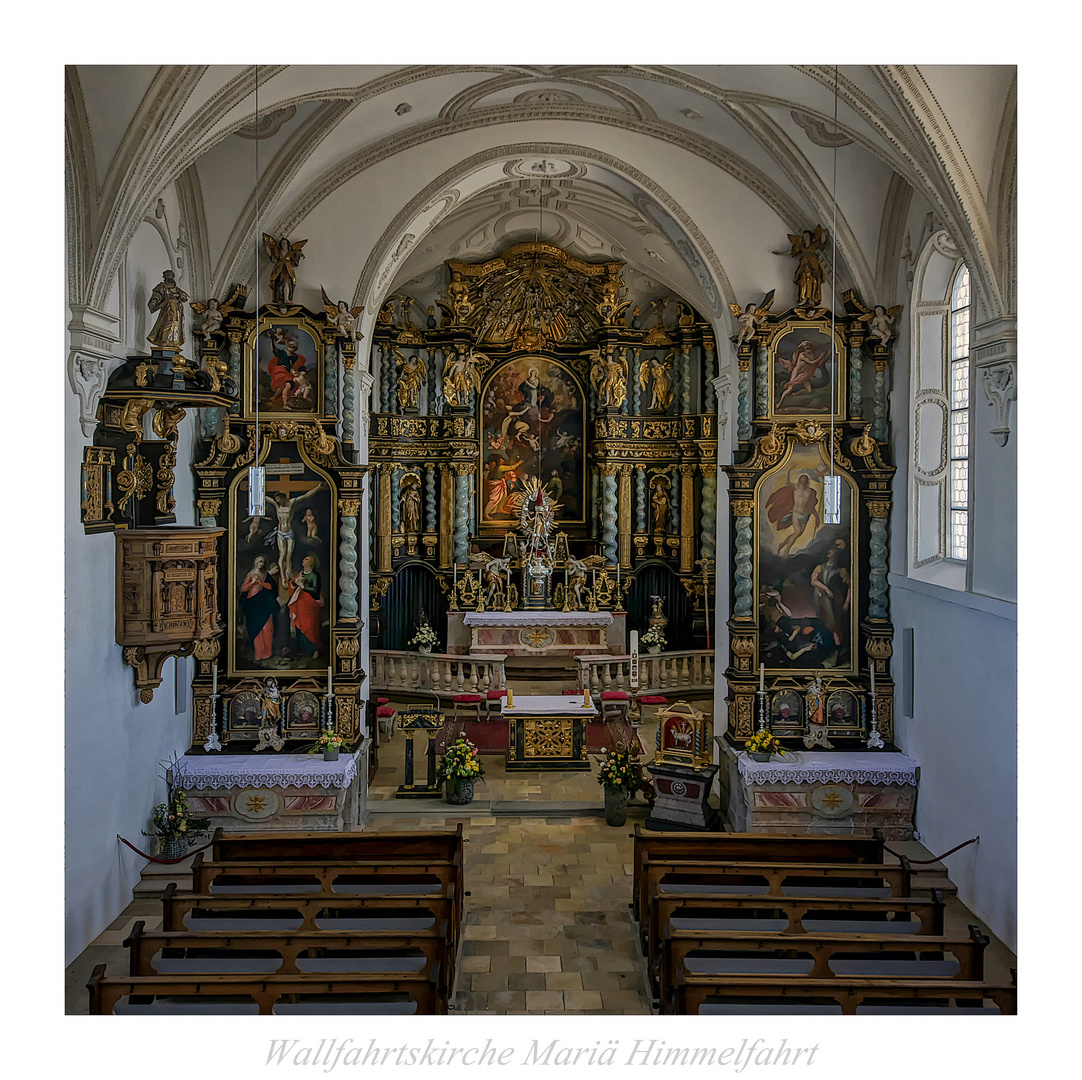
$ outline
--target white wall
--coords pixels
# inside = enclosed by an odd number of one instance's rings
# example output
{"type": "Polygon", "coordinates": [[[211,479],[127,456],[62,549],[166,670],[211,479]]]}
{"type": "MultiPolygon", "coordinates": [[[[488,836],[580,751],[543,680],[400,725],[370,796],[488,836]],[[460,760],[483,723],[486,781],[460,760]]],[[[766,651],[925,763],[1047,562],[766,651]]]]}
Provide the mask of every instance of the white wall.
{"type": "Polygon", "coordinates": [[[1016,605],[924,583],[891,574],[889,578],[893,620],[896,633],[893,675],[900,688],[906,664],[913,663],[915,672],[912,717],[902,716],[902,697],[896,699],[896,744],[920,764],[916,825],[921,841],[935,856],[978,834],[981,840],[944,861],[961,900],[1012,950],[1016,950],[1017,880],[1016,605]],[[905,656],[905,628],[913,628],[913,658],[905,656]]]}

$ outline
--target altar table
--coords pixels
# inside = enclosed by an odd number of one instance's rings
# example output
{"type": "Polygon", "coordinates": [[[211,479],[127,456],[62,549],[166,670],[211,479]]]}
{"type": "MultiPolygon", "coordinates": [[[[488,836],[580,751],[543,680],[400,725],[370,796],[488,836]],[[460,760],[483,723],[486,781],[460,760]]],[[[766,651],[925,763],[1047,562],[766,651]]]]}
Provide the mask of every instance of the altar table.
{"type": "Polygon", "coordinates": [[[587,752],[587,722],[598,716],[598,709],[593,703],[584,707],[584,695],[514,695],[512,707],[508,707],[504,698],[502,713],[508,724],[507,770],[585,770],[590,768],[587,752]]]}
{"type": "Polygon", "coordinates": [[[721,808],[726,808],[730,825],[736,832],[816,833],[870,836],[879,828],[887,839],[912,839],[913,819],[920,768],[916,761],[901,753],[884,751],[789,751],[766,762],[756,762],[719,736],[714,739],[721,751],[721,808]]]}
{"type": "Polygon", "coordinates": [[[448,652],[469,652],[480,657],[492,655],[535,658],[568,657],[583,654],[607,654],[613,651],[623,653],[625,614],[608,612],[539,611],[448,612],[448,652]]]}
{"type": "Polygon", "coordinates": [[[222,827],[230,831],[342,831],[367,824],[369,738],[365,738],[354,753],[341,752],[337,761],[326,762],[321,755],[267,752],[256,754],[197,753],[181,757],[171,772],[173,781],[188,794],[192,815],[210,818],[210,828],[222,827]]]}

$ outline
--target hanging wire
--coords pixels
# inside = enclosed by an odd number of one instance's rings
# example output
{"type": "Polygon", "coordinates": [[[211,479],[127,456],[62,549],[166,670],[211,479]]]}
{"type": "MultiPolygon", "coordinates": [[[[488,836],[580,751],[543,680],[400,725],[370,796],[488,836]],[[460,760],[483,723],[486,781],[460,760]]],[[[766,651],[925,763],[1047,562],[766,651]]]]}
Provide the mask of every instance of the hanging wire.
{"type": "Polygon", "coordinates": [[[258,87],[259,71],[258,63],[255,67],[255,118],[254,159],[255,165],[254,188],[255,299],[255,330],[253,344],[253,391],[255,400],[254,417],[254,463],[249,469],[249,515],[263,515],[265,511],[265,471],[259,464],[259,400],[260,392],[258,375],[259,309],[258,289],[259,285],[259,260],[260,242],[258,188],[259,182],[259,135],[258,131],[259,117],[258,87]]]}
{"type": "MultiPolygon", "coordinates": [[[[840,494],[840,478],[834,473],[834,456],[835,382],[838,377],[836,347],[835,319],[837,251],[837,141],[835,137],[833,149],[832,205],[832,224],[831,228],[832,250],[831,273],[831,337],[830,410],[831,414],[829,459],[830,473],[824,493],[824,523],[839,524],[841,519],[840,494]]],[[[835,64],[834,97],[834,132],[836,137],[838,126],[838,66],[835,64]]]]}

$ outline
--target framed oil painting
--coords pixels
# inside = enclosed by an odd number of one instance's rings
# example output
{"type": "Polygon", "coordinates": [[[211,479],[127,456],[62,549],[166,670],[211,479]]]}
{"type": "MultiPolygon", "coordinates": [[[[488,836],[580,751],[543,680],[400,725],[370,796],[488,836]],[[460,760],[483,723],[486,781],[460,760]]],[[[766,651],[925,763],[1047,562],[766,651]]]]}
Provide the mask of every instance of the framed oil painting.
{"type": "Polygon", "coordinates": [[[329,479],[302,456],[296,444],[274,442],[263,462],[266,470],[264,516],[247,515],[248,492],[246,472],[240,475],[232,488],[230,502],[230,624],[234,629],[228,643],[230,675],[263,675],[282,672],[325,672],[328,665],[329,630],[334,618],[334,565],[337,522],[329,479]]]}
{"type": "Polygon", "coordinates": [[[761,478],[756,497],[757,535],[757,584],[760,661],[773,670],[837,669],[854,674],[852,643],[856,640],[857,594],[854,506],[855,487],[851,478],[841,471],[841,522],[833,526],[823,522],[823,478],[830,472],[822,443],[803,446],[795,442],[780,464],[761,478]]]}
{"type": "Polygon", "coordinates": [[[770,346],[770,418],[794,418],[803,417],[829,419],[832,414],[831,406],[833,389],[833,416],[840,421],[844,418],[842,394],[844,349],[840,337],[836,342],[835,355],[832,360],[830,334],[822,329],[820,324],[791,325],[774,339],[770,346]]]}
{"type": "Polygon", "coordinates": [[[528,490],[539,481],[559,505],[556,520],[558,524],[582,524],[585,520],[585,452],[584,397],[581,384],[567,367],[538,355],[516,358],[494,369],[481,394],[482,464],[478,520],[482,526],[505,526],[517,520],[528,490]]]}
{"type": "MultiPolygon", "coordinates": [[[[257,394],[260,416],[314,417],[323,415],[324,351],[318,328],[305,318],[296,316],[261,319],[259,324],[262,328],[254,342],[256,380],[246,379],[246,413],[250,416],[255,414],[257,394]]],[[[251,371],[253,344],[249,337],[246,360],[247,370],[251,371]]]]}

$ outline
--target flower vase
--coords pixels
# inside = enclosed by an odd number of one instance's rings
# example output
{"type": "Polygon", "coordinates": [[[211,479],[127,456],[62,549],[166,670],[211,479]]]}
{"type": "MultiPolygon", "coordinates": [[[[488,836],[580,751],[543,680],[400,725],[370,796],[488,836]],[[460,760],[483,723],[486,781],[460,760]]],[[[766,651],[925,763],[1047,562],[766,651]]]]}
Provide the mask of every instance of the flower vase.
{"type": "Polygon", "coordinates": [[[159,852],[157,858],[165,860],[173,860],[180,859],[186,856],[188,849],[188,844],[186,838],[175,838],[171,839],[165,839],[161,841],[159,852]]]}
{"type": "Polygon", "coordinates": [[[430,645],[419,645],[418,650],[419,654],[423,655],[427,655],[431,654],[432,648],[430,645]]]}
{"type": "Polygon", "coordinates": [[[656,655],[660,654],[661,650],[661,645],[653,645],[648,647],[648,653],[651,655],[656,655]]]}
{"type": "Polygon", "coordinates": [[[445,784],[445,801],[450,804],[467,804],[473,801],[474,794],[474,779],[467,779],[449,780],[445,784]]]}
{"type": "Polygon", "coordinates": [[[339,756],[339,747],[333,748],[325,748],[323,752],[323,757],[325,761],[337,761],[339,756]]]}
{"type": "Polygon", "coordinates": [[[752,760],[759,762],[768,762],[774,756],[770,753],[760,752],[751,752],[749,755],[752,760]]]}
{"type": "Polygon", "coordinates": [[[629,791],[625,788],[604,786],[605,810],[605,822],[611,826],[621,826],[625,824],[627,817],[627,809],[629,798],[629,791]]]}

